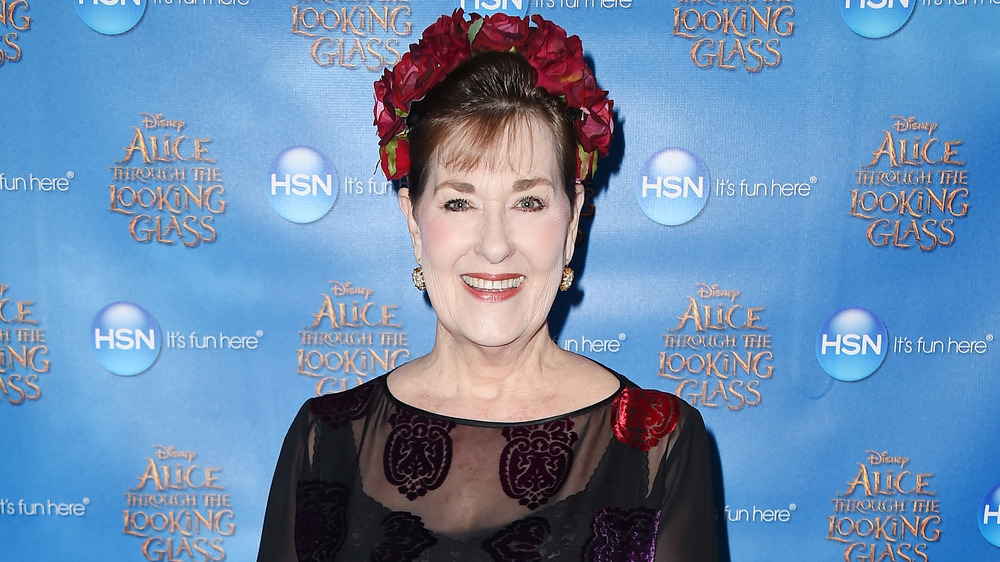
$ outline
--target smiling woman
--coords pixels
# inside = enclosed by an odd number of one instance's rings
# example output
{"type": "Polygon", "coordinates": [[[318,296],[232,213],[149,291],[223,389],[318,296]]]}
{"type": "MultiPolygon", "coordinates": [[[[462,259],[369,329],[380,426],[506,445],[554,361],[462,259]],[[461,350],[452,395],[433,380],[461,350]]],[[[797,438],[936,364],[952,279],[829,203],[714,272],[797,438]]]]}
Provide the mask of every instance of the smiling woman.
{"type": "MultiPolygon", "coordinates": [[[[415,201],[408,188],[401,189],[398,197],[412,237],[415,257],[423,270],[426,288],[442,329],[437,334],[459,345],[466,342],[488,347],[528,345],[530,339],[539,336],[561,281],[563,270],[572,255],[583,191],[576,191],[572,204],[564,192],[551,137],[537,121],[518,125],[492,153],[505,155],[500,162],[485,162],[468,170],[437,157],[428,164],[424,180],[430,192],[415,201]]],[[[546,331],[542,337],[549,343],[546,331]]]]}
{"type": "Polygon", "coordinates": [[[376,116],[387,177],[407,180],[397,193],[418,264],[413,283],[427,292],[437,317],[434,348],[427,354],[357,388],[307,401],[288,431],[272,484],[259,557],[261,561],[322,560],[715,560],[713,500],[706,431],[698,412],[671,394],[640,389],[623,376],[554,344],[546,321],[558,292],[568,289],[585,182],[611,141],[611,104],[584,63],[578,38],[536,15],[532,21],[500,14],[466,21],[459,11],[436,22],[376,87],[376,116]]]}

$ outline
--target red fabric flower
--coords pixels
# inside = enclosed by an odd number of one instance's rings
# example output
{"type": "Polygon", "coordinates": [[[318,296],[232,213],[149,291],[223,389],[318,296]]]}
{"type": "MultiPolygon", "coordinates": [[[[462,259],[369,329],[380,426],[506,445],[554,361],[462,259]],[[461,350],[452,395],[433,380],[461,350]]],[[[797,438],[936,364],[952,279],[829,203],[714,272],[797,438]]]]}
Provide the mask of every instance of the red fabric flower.
{"type": "Polygon", "coordinates": [[[596,100],[593,104],[582,108],[583,117],[575,122],[577,137],[583,150],[590,152],[596,151],[603,155],[608,153],[612,139],[614,127],[612,113],[613,101],[605,97],[596,100]]]}
{"type": "Polygon", "coordinates": [[[476,13],[471,16],[470,28],[475,34],[471,43],[473,53],[477,54],[495,51],[509,51],[513,50],[519,52],[523,47],[531,31],[529,19],[498,13],[484,19],[476,13]],[[481,26],[477,33],[475,30],[477,26],[481,26]]]}
{"type": "Polygon", "coordinates": [[[589,71],[583,58],[582,44],[578,36],[568,37],[564,29],[536,15],[532,17],[537,26],[532,32],[524,49],[524,55],[536,70],[538,75],[538,85],[553,95],[565,95],[568,87],[582,79],[585,71],[589,71]]]}
{"type": "Polygon", "coordinates": [[[380,145],[384,145],[405,129],[405,119],[400,116],[390,100],[391,96],[390,92],[393,83],[390,70],[386,70],[383,78],[374,84],[376,103],[374,109],[375,124],[380,138],[380,145]]]}
{"type": "Polygon", "coordinates": [[[662,392],[631,387],[627,387],[616,397],[612,406],[612,426],[617,439],[626,444],[645,452],[658,444],[660,440],[675,429],[679,420],[679,409],[676,396],[662,392]]]}
{"type": "Polygon", "coordinates": [[[424,31],[418,45],[433,58],[445,75],[455,68],[458,64],[471,57],[472,53],[468,39],[468,31],[469,23],[464,20],[460,9],[449,16],[443,16],[424,31]]]}
{"type": "Polygon", "coordinates": [[[393,78],[393,86],[389,94],[393,106],[397,108],[408,108],[413,101],[420,99],[426,94],[426,85],[432,80],[439,81],[446,73],[438,72],[437,66],[432,57],[428,56],[418,45],[409,52],[404,54],[392,70],[393,78]]]}
{"type": "Polygon", "coordinates": [[[387,69],[382,78],[375,82],[374,122],[379,136],[381,166],[388,179],[401,179],[408,173],[410,165],[406,121],[412,103],[421,99],[459,64],[475,54],[492,51],[512,51],[522,54],[537,73],[537,86],[553,95],[562,97],[569,108],[581,111],[574,124],[578,142],[577,159],[578,179],[583,180],[591,176],[596,168],[597,157],[608,153],[613,131],[612,103],[598,86],[592,72],[584,60],[581,42],[577,36],[568,36],[565,30],[537,15],[530,19],[498,13],[487,17],[473,14],[467,22],[462,9],[440,18],[423,32],[420,40],[403,55],[391,71],[387,69]]]}
{"type": "Polygon", "coordinates": [[[401,136],[397,136],[390,139],[385,146],[380,148],[380,164],[387,178],[391,180],[396,179],[402,179],[408,173],[410,166],[409,144],[407,139],[401,136]]]}
{"type": "Polygon", "coordinates": [[[409,171],[411,162],[410,157],[409,141],[405,138],[399,138],[395,150],[395,164],[396,168],[393,179],[400,179],[406,175],[409,171]]]}

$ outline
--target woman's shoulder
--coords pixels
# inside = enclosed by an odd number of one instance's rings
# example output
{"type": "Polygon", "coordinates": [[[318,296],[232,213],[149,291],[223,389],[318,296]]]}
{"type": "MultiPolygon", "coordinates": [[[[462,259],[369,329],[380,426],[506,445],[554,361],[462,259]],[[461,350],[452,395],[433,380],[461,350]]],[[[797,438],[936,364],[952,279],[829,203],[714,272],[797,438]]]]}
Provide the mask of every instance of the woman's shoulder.
{"type": "Polygon", "coordinates": [[[644,451],[656,446],[662,440],[677,431],[686,428],[704,427],[699,411],[690,404],[672,393],[661,390],[641,387],[625,376],[613,370],[609,369],[621,382],[621,388],[614,398],[611,415],[612,426],[618,439],[623,442],[644,451]]]}
{"type": "Polygon", "coordinates": [[[681,412],[698,414],[698,410],[688,402],[668,391],[643,387],[621,373],[603,365],[597,363],[621,381],[621,389],[618,393],[628,395],[631,404],[647,404],[655,408],[679,409],[681,412]]]}
{"type": "Polygon", "coordinates": [[[333,428],[338,428],[365,415],[373,398],[385,384],[385,374],[372,379],[352,388],[335,393],[326,394],[308,399],[303,406],[303,410],[312,415],[320,418],[333,428]]]}

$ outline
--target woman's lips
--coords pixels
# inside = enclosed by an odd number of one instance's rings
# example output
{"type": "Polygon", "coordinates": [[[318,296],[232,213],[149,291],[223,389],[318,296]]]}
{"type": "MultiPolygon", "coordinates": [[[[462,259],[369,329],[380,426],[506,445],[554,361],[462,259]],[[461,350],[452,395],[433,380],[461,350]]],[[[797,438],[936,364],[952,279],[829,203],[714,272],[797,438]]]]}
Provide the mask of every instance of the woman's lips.
{"type": "Polygon", "coordinates": [[[461,278],[466,289],[474,296],[482,300],[490,302],[497,302],[509,299],[519,292],[521,284],[525,280],[525,275],[515,274],[484,274],[477,273],[461,275],[461,278]]]}

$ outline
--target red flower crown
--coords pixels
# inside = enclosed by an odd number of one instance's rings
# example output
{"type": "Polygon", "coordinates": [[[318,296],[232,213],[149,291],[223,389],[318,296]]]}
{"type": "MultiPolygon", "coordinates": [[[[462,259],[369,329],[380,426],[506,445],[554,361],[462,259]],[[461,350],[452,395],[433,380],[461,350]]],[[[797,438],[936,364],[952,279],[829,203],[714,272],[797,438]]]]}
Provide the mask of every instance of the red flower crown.
{"type": "Polygon", "coordinates": [[[528,19],[499,13],[484,17],[473,13],[467,22],[462,9],[458,9],[450,16],[443,16],[424,31],[420,40],[405,53],[391,71],[387,68],[382,78],[374,83],[375,92],[374,121],[380,141],[380,162],[387,179],[400,179],[408,174],[410,166],[409,142],[406,121],[412,103],[423,98],[430,89],[441,81],[459,64],[477,54],[493,51],[512,51],[522,55],[537,72],[537,86],[563,99],[568,107],[580,112],[574,123],[577,139],[577,180],[585,180],[595,172],[597,158],[608,153],[614,127],[611,112],[614,102],[598,86],[593,73],[584,61],[581,41],[578,36],[568,36],[563,28],[537,15],[530,17],[536,27],[531,27],[528,19]]]}

